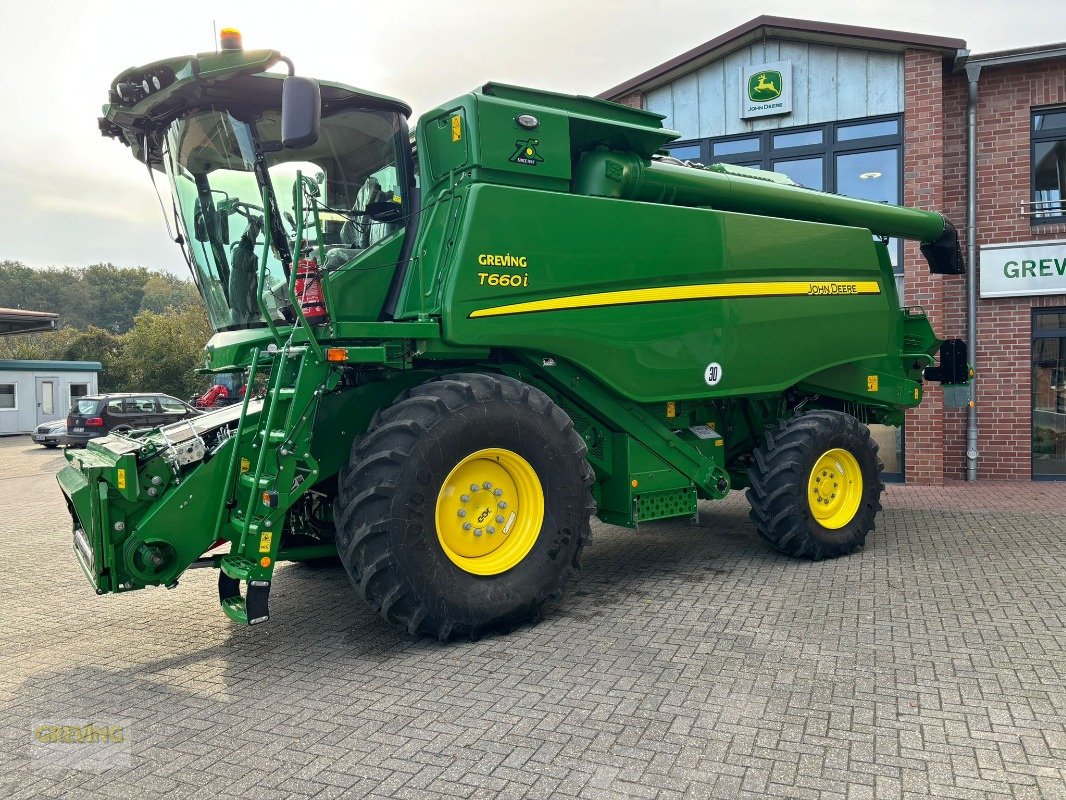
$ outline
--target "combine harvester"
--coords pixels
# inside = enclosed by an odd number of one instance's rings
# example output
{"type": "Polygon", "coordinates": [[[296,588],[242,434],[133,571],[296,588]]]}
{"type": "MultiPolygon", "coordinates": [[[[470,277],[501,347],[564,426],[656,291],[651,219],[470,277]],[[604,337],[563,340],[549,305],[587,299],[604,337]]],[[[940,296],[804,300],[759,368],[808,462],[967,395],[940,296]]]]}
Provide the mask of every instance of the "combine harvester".
{"type": "Polygon", "coordinates": [[[900,308],[886,238],[916,239],[935,274],[965,271],[955,231],[941,214],[851,199],[798,187],[783,176],[738,167],[681,163],[662,154],[678,133],[662,128],[661,116],[602,101],[492,83],[422,114],[412,143],[405,103],[345,85],[294,76],[291,62],[274,50],[242,50],[237,33],[226,30],[221,52],[169,59],[125,71],[114,80],[99,127],[169,182],[180,243],[216,331],[206,348],[205,371],[232,374],[250,387],[241,403],[165,428],[95,439],[58,475],[74,520],[74,550],[98,594],[174,584],[191,567],[217,567],[222,609],[237,623],[263,623],[276,564],[338,555],[358,594],[387,620],[419,635],[475,637],[532,619],[575,571],[593,516],[620,527],[697,514],[697,504],[747,487],[754,527],[777,551],[818,560],[850,553],[864,544],[880,508],[881,466],[867,424],[897,425],[922,398],[923,379],[964,386],[970,378],[964,342],[938,339],[921,310],[900,308]],[[265,72],[282,63],[290,75],[265,72]]]}

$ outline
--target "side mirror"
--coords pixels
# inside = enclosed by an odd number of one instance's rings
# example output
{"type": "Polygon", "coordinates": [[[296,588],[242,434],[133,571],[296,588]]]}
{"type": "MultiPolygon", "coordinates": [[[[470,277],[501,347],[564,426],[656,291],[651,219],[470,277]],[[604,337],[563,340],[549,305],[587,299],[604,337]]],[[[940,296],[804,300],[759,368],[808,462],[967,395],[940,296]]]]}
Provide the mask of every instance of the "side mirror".
{"type": "Polygon", "coordinates": [[[321,92],[319,84],[312,79],[296,76],[288,76],[283,79],[281,134],[283,146],[288,149],[302,149],[318,142],[321,116],[321,92]]]}

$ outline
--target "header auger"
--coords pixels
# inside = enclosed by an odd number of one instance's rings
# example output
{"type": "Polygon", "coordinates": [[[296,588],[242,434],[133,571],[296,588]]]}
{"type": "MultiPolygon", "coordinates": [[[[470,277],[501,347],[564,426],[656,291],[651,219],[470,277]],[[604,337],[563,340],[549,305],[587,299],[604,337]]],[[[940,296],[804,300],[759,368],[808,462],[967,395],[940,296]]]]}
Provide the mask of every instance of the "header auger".
{"type": "Polygon", "coordinates": [[[934,273],[964,270],[954,230],[942,215],[809,191],[780,176],[737,167],[680,163],[661,148],[676,137],[655,114],[588,98],[491,83],[422,114],[412,140],[405,103],[357,88],[295,76],[291,63],[274,50],[241,50],[232,40],[222,52],[168,59],[118,75],[99,125],[169,181],[181,243],[216,332],[206,347],[205,371],[236,374],[249,387],[242,401],[187,423],[94,440],[58,475],[74,519],[75,552],[98,594],[174,584],[190,566],[217,567],[222,609],[241,624],[264,622],[276,563],[339,556],[358,593],[384,617],[416,634],[477,636],[533,618],[576,568],[592,514],[622,527],[696,513],[698,503],[747,487],[755,529],[779,551],[816,560],[850,553],[864,544],[880,507],[881,467],[867,424],[901,425],[904,410],[919,404],[926,379],[961,385],[969,379],[964,343],[938,340],[921,310],[900,308],[885,238],[918,239],[934,273]],[[289,76],[265,71],[281,62],[289,76]]]}

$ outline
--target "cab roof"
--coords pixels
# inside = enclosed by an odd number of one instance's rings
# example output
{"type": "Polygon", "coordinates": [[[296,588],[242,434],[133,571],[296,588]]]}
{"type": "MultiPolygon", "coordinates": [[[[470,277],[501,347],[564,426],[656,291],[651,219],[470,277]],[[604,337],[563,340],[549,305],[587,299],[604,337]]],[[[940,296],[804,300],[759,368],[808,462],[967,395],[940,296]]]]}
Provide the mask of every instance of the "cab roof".
{"type": "MultiPolygon", "coordinates": [[[[276,50],[231,50],[172,58],[125,70],[112,80],[109,90],[109,102],[104,105],[99,125],[102,135],[118,139],[131,148],[135,157],[151,166],[162,166],[162,132],[171,121],[192,109],[216,106],[248,109],[255,111],[280,108],[284,74],[265,72],[279,63],[287,65],[292,75],[292,62],[276,50]]],[[[353,106],[379,108],[410,116],[411,108],[400,100],[335,82],[320,81],[323,116],[353,106]]]]}

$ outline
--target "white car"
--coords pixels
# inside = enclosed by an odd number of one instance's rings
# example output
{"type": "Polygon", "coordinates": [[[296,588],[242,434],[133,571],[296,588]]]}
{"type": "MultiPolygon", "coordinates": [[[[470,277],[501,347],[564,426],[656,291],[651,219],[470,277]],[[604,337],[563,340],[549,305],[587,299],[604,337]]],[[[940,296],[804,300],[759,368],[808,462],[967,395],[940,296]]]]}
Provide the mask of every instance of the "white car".
{"type": "Polygon", "coordinates": [[[33,442],[41,444],[50,449],[55,448],[60,445],[66,443],[67,431],[67,424],[65,419],[43,423],[36,427],[32,435],[33,442]]]}

